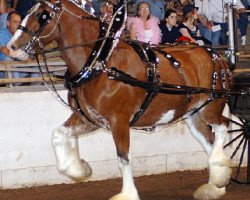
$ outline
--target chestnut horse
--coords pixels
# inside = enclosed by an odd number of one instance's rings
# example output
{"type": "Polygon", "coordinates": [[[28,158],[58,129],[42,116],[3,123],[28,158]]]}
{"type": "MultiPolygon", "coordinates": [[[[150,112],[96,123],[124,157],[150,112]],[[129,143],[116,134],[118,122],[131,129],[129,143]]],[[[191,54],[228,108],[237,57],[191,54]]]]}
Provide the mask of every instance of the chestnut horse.
{"type": "MultiPolygon", "coordinates": [[[[223,153],[223,145],[227,132],[229,121],[222,114],[227,98],[214,98],[212,102],[200,108],[210,97],[210,93],[190,93],[186,95],[166,94],[158,93],[153,99],[139,120],[131,126],[130,121],[141,107],[147,94],[147,90],[119,81],[110,79],[107,71],[114,67],[138,80],[147,82],[147,71],[146,64],[129,44],[123,40],[119,40],[101,74],[86,83],[73,88],[69,96],[69,104],[74,108],[72,114],[68,120],[54,131],[52,141],[59,171],[63,174],[77,181],[81,181],[92,174],[89,166],[84,160],[80,159],[77,139],[78,135],[89,133],[101,127],[111,130],[116,147],[119,166],[123,180],[123,186],[121,192],[110,199],[115,200],[140,200],[134,181],[131,168],[129,151],[130,145],[130,127],[150,127],[166,124],[182,118],[187,124],[193,136],[202,144],[208,157],[209,181],[197,189],[193,196],[197,199],[216,199],[225,194],[225,186],[229,183],[231,172],[231,166],[230,159],[223,153]],[[78,97],[76,102],[71,95],[72,91],[78,97]],[[77,112],[78,107],[83,112],[77,112]]],[[[32,41],[37,41],[40,46],[55,40],[62,49],[61,53],[66,63],[71,78],[77,76],[86,62],[94,45],[90,43],[88,45],[65,49],[62,48],[97,40],[99,30],[99,21],[94,19],[92,15],[69,0],[60,0],[57,4],[44,0],[37,3],[22,22],[21,27],[14,35],[8,46],[13,51],[24,49],[32,41]],[[49,13],[51,18],[41,25],[41,20],[46,19],[46,13],[49,13]],[[39,38],[34,38],[35,33],[38,33],[39,38]]],[[[218,58],[212,57],[206,49],[195,45],[182,45],[172,46],[162,46],[161,51],[170,53],[180,64],[180,68],[173,67],[170,62],[162,52],[156,51],[156,55],[159,60],[157,67],[160,83],[166,83],[211,89],[213,84],[215,89],[229,89],[229,76],[224,77],[224,81],[220,76],[213,78],[214,71],[219,74],[228,67],[218,58]]]]}

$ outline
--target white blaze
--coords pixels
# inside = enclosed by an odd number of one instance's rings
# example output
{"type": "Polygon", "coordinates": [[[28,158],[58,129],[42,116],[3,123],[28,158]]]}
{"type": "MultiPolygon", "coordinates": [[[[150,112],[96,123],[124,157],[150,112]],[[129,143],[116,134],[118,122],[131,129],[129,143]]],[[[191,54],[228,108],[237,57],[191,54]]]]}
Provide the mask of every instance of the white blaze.
{"type": "MultiPolygon", "coordinates": [[[[37,3],[39,4],[36,4],[32,10],[24,19],[21,23],[21,26],[26,27],[29,16],[31,15],[38,10],[38,9],[41,4],[42,3],[37,3]]],[[[17,30],[12,38],[9,42],[7,46],[11,52],[12,50],[11,51],[10,47],[16,40],[18,40],[18,39],[21,35],[23,31],[19,29],[17,29],[17,30]]]]}

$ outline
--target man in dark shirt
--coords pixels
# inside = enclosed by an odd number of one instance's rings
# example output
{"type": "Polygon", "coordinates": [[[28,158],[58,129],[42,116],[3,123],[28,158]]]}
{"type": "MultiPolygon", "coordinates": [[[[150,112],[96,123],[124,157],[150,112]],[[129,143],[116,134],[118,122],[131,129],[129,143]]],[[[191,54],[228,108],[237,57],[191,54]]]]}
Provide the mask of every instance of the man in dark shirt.
{"type": "Polygon", "coordinates": [[[174,43],[181,35],[179,31],[179,30],[176,25],[177,21],[177,14],[174,10],[170,9],[166,11],[165,16],[165,20],[161,22],[160,27],[162,34],[162,39],[161,44],[170,43],[174,43]]]}

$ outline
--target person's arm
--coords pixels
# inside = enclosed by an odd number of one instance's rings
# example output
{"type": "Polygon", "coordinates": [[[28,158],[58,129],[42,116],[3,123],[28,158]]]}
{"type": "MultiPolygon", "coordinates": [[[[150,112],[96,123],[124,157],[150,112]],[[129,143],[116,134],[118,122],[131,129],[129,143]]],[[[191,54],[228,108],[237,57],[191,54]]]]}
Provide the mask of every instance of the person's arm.
{"type": "Polygon", "coordinates": [[[19,60],[27,60],[29,59],[28,54],[27,54],[21,50],[14,51],[10,51],[7,47],[8,46],[3,46],[1,47],[0,48],[0,52],[1,52],[7,56],[10,57],[15,58],[19,60]]]}
{"type": "Polygon", "coordinates": [[[1,48],[0,46],[0,52],[1,52],[5,55],[11,57],[10,55],[10,51],[6,46],[2,46],[1,48]]]}
{"type": "Polygon", "coordinates": [[[190,38],[191,42],[195,42],[194,43],[197,41],[193,38],[192,38],[187,29],[188,28],[180,28],[179,31],[183,36],[190,38]]]}
{"type": "Polygon", "coordinates": [[[129,29],[130,35],[130,39],[135,40],[137,40],[137,32],[136,27],[134,23],[133,22],[130,26],[130,31],[129,29]]]}
{"type": "Polygon", "coordinates": [[[240,0],[238,0],[236,3],[237,12],[238,14],[246,12],[245,11],[245,7],[240,0]]]}
{"type": "Polygon", "coordinates": [[[8,12],[7,11],[6,0],[0,0],[0,14],[8,12]]]}
{"type": "Polygon", "coordinates": [[[12,0],[13,2],[13,9],[17,9],[16,8],[18,1],[19,0],[12,0]]]}

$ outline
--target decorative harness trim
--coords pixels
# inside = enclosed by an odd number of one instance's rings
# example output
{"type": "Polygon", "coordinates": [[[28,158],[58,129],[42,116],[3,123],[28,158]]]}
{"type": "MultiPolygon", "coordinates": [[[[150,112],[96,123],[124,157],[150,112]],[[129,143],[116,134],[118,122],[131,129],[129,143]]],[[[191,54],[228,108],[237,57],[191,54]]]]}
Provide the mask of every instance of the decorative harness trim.
{"type": "MultiPolygon", "coordinates": [[[[126,40],[124,41],[128,44],[129,44],[140,57],[142,61],[146,64],[147,68],[146,67],[147,77],[147,81],[153,84],[159,84],[160,81],[159,76],[159,72],[157,66],[159,60],[154,51],[148,43],[140,43],[136,41],[126,40]]],[[[139,120],[139,119],[143,114],[146,110],[154,98],[158,93],[158,91],[153,89],[150,87],[146,89],[147,91],[146,96],[139,110],[135,113],[133,119],[129,122],[130,126],[132,126],[135,122],[139,120]]]]}
{"type": "Polygon", "coordinates": [[[100,29],[98,38],[104,38],[103,40],[99,40],[96,42],[94,47],[84,66],[77,75],[71,78],[69,72],[67,72],[65,77],[66,83],[66,88],[75,88],[80,86],[83,84],[88,82],[96,77],[102,73],[111,55],[119,40],[120,35],[125,27],[125,23],[127,16],[127,3],[120,2],[121,5],[115,13],[107,29],[106,28],[106,23],[102,22],[100,24],[100,29]],[[97,63],[100,63],[99,68],[95,68],[97,63]]]}

